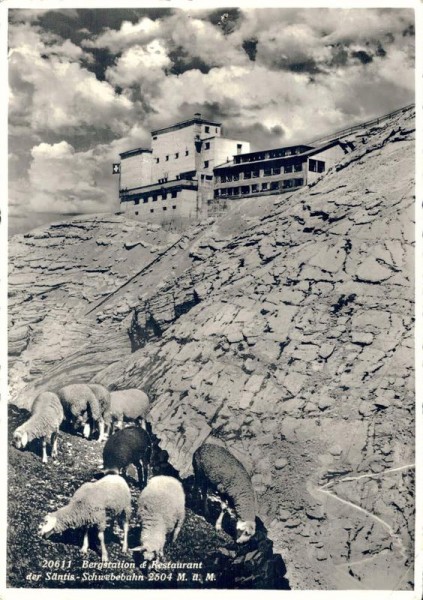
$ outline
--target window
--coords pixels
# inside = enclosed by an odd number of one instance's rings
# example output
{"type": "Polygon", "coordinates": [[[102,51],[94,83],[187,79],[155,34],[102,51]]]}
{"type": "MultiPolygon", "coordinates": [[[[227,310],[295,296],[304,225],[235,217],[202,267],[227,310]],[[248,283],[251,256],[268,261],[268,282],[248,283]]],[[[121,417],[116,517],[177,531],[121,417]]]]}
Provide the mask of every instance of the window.
{"type": "Polygon", "coordinates": [[[160,160],[158,156],[156,159],[156,163],[159,163],[160,160]]]}
{"type": "Polygon", "coordinates": [[[185,151],[185,156],[188,156],[189,155],[189,151],[187,148],[185,151]]]}
{"type": "Polygon", "coordinates": [[[239,187],[234,187],[233,190],[234,195],[238,195],[239,193],[239,187]]]}
{"type": "Polygon", "coordinates": [[[242,186],[241,189],[241,194],[248,194],[250,190],[249,186],[242,186]]]}
{"type": "Polygon", "coordinates": [[[135,199],[134,203],[135,205],[139,205],[140,199],[138,198],[136,199],[135,199]]]}
{"type": "Polygon", "coordinates": [[[274,181],[272,181],[270,185],[270,189],[273,190],[275,190],[279,188],[279,183],[274,181]]]}
{"type": "Polygon", "coordinates": [[[166,155],[165,160],[168,161],[169,161],[169,155],[166,155]]]}
{"type": "Polygon", "coordinates": [[[177,190],[173,190],[175,191],[172,191],[171,197],[174,198],[178,197],[177,196],[177,190]]]}
{"type": "Polygon", "coordinates": [[[150,209],[150,213],[154,213],[154,209],[150,209]]]}
{"type": "Polygon", "coordinates": [[[283,189],[287,189],[293,187],[293,179],[283,180],[283,189]]]}
{"type": "Polygon", "coordinates": [[[258,186],[258,184],[253,184],[251,190],[252,188],[252,192],[257,192],[259,191],[258,186]]]}
{"type": "Polygon", "coordinates": [[[213,178],[213,176],[211,175],[207,175],[206,174],[205,179],[211,181],[213,178]]]}
{"type": "Polygon", "coordinates": [[[218,133],[218,129],[216,126],[215,131],[217,133],[218,133]]]}
{"type": "Polygon", "coordinates": [[[237,151],[240,152],[241,152],[242,148],[242,144],[237,144],[237,151]]]}
{"type": "Polygon", "coordinates": [[[251,172],[247,171],[245,172],[244,173],[244,179],[250,179],[251,177],[251,172]]]}
{"type": "Polygon", "coordinates": [[[210,131],[210,127],[209,126],[205,126],[205,133],[209,133],[210,131]]]}
{"type": "Polygon", "coordinates": [[[285,165],[284,172],[287,173],[292,173],[293,171],[293,165],[285,165]]]}
{"type": "Polygon", "coordinates": [[[135,211],[135,215],[138,215],[139,213],[139,211],[135,211]]]}
{"type": "Polygon", "coordinates": [[[205,145],[205,150],[211,149],[210,148],[210,142],[206,142],[205,145]]]}
{"type": "Polygon", "coordinates": [[[266,183],[262,183],[262,190],[267,190],[268,188],[268,184],[266,183]]]}
{"type": "Polygon", "coordinates": [[[252,177],[254,178],[258,178],[260,175],[260,171],[258,170],[254,170],[252,173],[252,177]]]}
{"type": "Polygon", "coordinates": [[[167,209],[167,207],[165,206],[163,206],[163,211],[166,211],[167,209]]]}
{"type": "Polygon", "coordinates": [[[304,180],[301,178],[297,179],[294,179],[294,185],[297,186],[302,186],[304,184],[304,180]]]}
{"type": "Polygon", "coordinates": [[[162,192],[162,200],[166,200],[167,194],[166,192],[162,192]]]}
{"type": "Polygon", "coordinates": [[[301,172],[302,170],[302,165],[301,163],[299,164],[295,164],[294,167],[294,171],[297,172],[301,172]]]}
{"type": "Polygon", "coordinates": [[[233,181],[232,180],[232,175],[227,175],[226,177],[226,181],[229,182],[233,181]]]}
{"type": "Polygon", "coordinates": [[[274,167],[272,170],[272,175],[279,175],[281,172],[281,168],[279,167],[274,167]]]}
{"type": "Polygon", "coordinates": [[[176,209],[176,205],[172,205],[172,209],[176,209]]]}
{"type": "Polygon", "coordinates": [[[269,168],[265,169],[264,170],[264,176],[270,176],[272,173],[271,169],[269,168]]]}
{"type": "Polygon", "coordinates": [[[143,203],[148,203],[148,197],[144,197],[143,199],[143,203]]]}
{"type": "Polygon", "coordinates": [[[157,196],[153,196],[153,202],[156,202],[158,197],[157,196]]]}
{"type": "Polygon", "coordinates": [[[175,159],[178,159],[179,157],[179,153],[175,153],[175,159]]]}
{"type": "Polygon", "coordinates": [[[209,161],[207,160],[205,161],[204,162],[204,168],[209,168],[209,161]]]}
{"type": "Polygon", "coordinates": [[[239,174],[234,174],[233,176],[233,180],[236,181],[240,180],[239,179],[239,174]]]}
{"type": "Polygon", "coordinates": [[[155,136],[151,139],[156,140],[157,140],[157,136],[155,136]]]}

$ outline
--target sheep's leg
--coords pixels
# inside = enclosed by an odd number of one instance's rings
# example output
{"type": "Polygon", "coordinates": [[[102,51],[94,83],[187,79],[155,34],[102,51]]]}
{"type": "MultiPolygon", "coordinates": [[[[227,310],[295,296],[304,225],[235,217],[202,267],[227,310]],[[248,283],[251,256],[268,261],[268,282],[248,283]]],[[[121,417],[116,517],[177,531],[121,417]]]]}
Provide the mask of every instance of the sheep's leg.
{"type": "Polygon", "coordinates": [[[52,458],[56,458],[58,453],[58,447],[57,449],[58,443],[58,431],[56,431],[52,433],[51,440],[51,446],[52,444],[51,452],[51,456],[52,458]]]}
{"type": "Polygon", "coordinates": [[[138,479],[140,488],[141,488],[145,487],[147,480],[146,467],[144,467],[143,461],[139,460],[137,467],[138,479]]]}
{"type": "Polygon", "coordinates": [[[83,554],[87,554],[89,546],[88,529],[88,527],[85,531],[84,535],[83,544],[81,549],[81,553],[83,554]]]}
{"type": "Polygon", "coordinates": [[[129,524],[128,519],[126,514],[125,513],[123,520],[123,539],[122,552],[127,554],[128,550],[128,536],[129,524]]]}
{"type": "Polygon", "coordinates": [[[104,532],[103,530],[99,530],[98,534],[99,542],[100,540],[102,562],[107,562],[108,560],[108,555],[104,539],[104,532]]]}
{"type": "Polygon", "coordinates": [[[222,529],[222,523],[225,512],[225,508],[222,504],[221,509],[221,511],[215,525],[216,531],[221,531],[222,529]]]}
{"type": "Polygon", "coordinates": [[[46,437],[43,437],[42,440],[42,461],[43,463],[47,463],[48,462],[47,453],[47,446],[46,437]]]}
{"type": "Polygon", "coordinates": [[[104,441],[105,437],[105,424],[103,419],[100,419],[98,423],[99,429],[99,441],[104,441]]]}
{"type": "Polygon", "coordinates": [[[182,520],[178,520],[175,527],[174,532],[173,530],[172,542],[176,542],[177,539],[179,535],[182,525],[182,520]]]}

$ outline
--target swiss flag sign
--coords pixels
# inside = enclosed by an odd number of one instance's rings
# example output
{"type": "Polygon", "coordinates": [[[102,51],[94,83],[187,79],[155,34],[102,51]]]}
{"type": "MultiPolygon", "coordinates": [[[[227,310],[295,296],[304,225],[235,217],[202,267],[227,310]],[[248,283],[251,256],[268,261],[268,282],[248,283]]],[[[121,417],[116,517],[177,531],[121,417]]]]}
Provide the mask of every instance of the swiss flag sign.
{"type": "Polygon", "coordinates": [[[120,172],[120,163],[113,163],[113,174],[119,174],[120,172]]]}

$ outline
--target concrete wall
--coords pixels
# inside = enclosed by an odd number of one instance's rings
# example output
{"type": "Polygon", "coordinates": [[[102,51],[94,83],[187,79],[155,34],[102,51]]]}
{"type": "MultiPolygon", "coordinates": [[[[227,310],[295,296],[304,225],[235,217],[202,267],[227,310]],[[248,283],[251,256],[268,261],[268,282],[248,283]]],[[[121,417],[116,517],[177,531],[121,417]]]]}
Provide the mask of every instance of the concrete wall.
{"type": "Polygon", "coordinates": [[[145,152],[138,154],[121,159],[121,168],[120,189],[129,189],[143,185],[149,185],[152,181],[152,156],[150,152],[145,152]]]}
{"type": "Polygon", "coordinates": [[[199,213],[196,190],[190,190],[184,189],[177,192],[177,197],[173,199],[171,191],[167,193],[166,199],[160,199],[152,200],[150,197],[146,203],[141,199],[137,205],[134,201],[126,201],[121,204],[121,210],[127,216],[141,221],[162,224],[168,223],[172,221],[176,223],[185,224],[197,220],[199,213]]]}

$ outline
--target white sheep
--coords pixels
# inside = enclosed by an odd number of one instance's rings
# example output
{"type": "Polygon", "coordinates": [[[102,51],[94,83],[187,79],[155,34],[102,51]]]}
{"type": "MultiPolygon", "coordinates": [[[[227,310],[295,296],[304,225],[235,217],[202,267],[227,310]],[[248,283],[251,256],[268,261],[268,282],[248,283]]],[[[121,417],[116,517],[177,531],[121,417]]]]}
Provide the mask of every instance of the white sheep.
{"type": "Polygon", "coordinates": [[[104,438],[104,419],[100,403],[96,395],[87,383],[73,383],[60,388],[57,392],[63,407],[66,418],[75,430],[82,428],[84,437],[88,439],[96,424],[100,433],[99,437],[100,441],[104,438]]]}
{"type": "Polygon", "coordinates": [[[64,412],[60,400],[56,394],[49,392],[41,392],[35,399],[31,408],[31,417],[23,424],[14,431],[13,438],[14,445],[18,448],[25,448],[28,443],[35,439],[42,438],[42,462],[47,464],[47,440],[49,440],[51,447],[51,458],[57,457],[57,445],[59,428],[64,418],[64,412]]]}
{"type": "Polygon", "coordinates": [[[150,404],[148,396],[141,390],[133,388],[111,392],[111,405],[110,409],[111,417],[111,434],[115,427],[122,430],[124,421],[128,421],[138,423],[145,428],[145,417],[149,410],[150,404]]]}
{"type": "Polygon", "coordinates": [[[111,414],[110,410],[111,406],[111,395],[108,389],[104,386],[100,384],[94,383],[88,383],[88,387],[89,387],[96,397],[99,403],[102,419],[99,424],[100,426],[99,436],[99,440],[102,441],[107,438],[107,434],[111,424],[111,414]]]}
{"type": "MultiPolygon", "coordinates": [[[[237,517],[237,543],[247,542],[255,534],[256,526],[256,504],[254,491],[250,477],[241,462],[237,459],[224,447],[210,443],[205,443],[193,454],[193,466],[196,483],[201,493],[204,503],[204,511],[207,515],[207,491],[209,487],[215,490],[234,507],[237,517]]],[[[216,530],[221,529],[224,506],[222,504],[222,511],[216,523],[216,530]]]]}
{"type": "Polygon", "coordinates": [[[120,475],[108,475],[98,481],[84,483],[75,493],[67,505],[51,513],[47,514],[39,528],[40,536],[48,537],[55,533],[60,533],[68,529],[85,528],[83,544],[81,550],[82,554],[86,554],[89,546],[88,533],[88,528],[95,526],[98,528],[98,536],[101,547],[101,557],[103,562],[108,562],[108,555],[104,540],[104,534],[107,524],[107,517],[123,517],[123,541],[122,550],[125,554],[128,549],[128,530],[131,511],[131,497],[128,485],[120,475]]]}
{"type": "Polygon", "coordinates": [[[156,476],[151,478],[147,485],[139,494],[137,516],[141,523],[140,546],[132,548],[132,552],[141,551],[145,560],[150,561],[163,559],[163,552],[167,534],[172,534],[172,541],[175,542],[178,536],[185,518],[185,494],[181,483],[173,477],[167,476],[156,476]]]}

